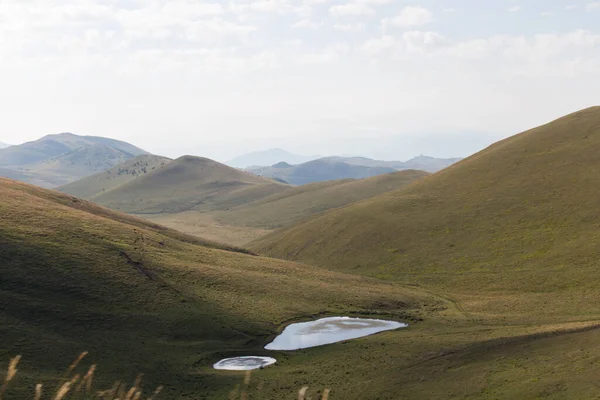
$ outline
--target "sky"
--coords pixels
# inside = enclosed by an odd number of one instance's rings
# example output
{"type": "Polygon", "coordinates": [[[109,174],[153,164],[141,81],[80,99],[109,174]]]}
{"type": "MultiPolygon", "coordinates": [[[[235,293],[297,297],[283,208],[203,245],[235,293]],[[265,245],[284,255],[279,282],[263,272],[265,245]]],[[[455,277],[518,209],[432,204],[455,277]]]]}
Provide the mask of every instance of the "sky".
{"type": "Polygon", "coordinates": [[[420,154],[442,157],[464,157],[494,142],[582,108],[600,104],[600,1],[588,0],[230,0],[224,1],[164,0],[0,0],[0,142],[17,144],[53,133],[67,132],[108,137],[128,141],[154,153],[175,157],[188,153],[224,161],[250,151],[279,147],[301,154],[342,154],[404,160],[420,154]]]}

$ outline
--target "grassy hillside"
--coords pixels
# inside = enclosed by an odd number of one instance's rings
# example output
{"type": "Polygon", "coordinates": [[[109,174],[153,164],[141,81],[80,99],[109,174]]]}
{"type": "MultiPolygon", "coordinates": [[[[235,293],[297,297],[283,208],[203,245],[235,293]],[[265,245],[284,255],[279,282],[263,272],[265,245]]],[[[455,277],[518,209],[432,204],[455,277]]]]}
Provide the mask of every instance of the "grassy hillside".
{"type": "Polygon", "coordinates": [[[93,201],[111,208],[131,213],[148,214],[176,213],[188,210],[209,211],[220,209],[225,209],[256,200],[284,190],[289,186],[235,169],[205,158],[186,156],[178,159],[162,168],[158,169],[118,187],[112,189],[93,197],[93,201]]]}
{"type": "Polygon", "coordinates": [[[259,228],[268,229],[279,228],[330,209],[344,206],[382,193],[400,188],[428,175],[426,172],[409,170],[387,174],[361,180],[344,180],[320,182],[296,187],[291,187],[285,191],[248,204],[239,206],[228,211],[216,214],[216,218],[224,223],[243,225],[259,228]]]}
{"type": "MultiPolygon", "coordinates": [[[[0,369],[10,355],[23,354],[21,386],[31,379],[48,379],[83,350],[88,350],[107,380],[117,377],[132,379],[137,372],[145,372],[148,385],[163,383],[171,387],[171,395],[194,394],[193,398],[208,398],[208,394],[226,393],[238,382],[237,374],[213,371],[210,366],[222,356],[252,353],[266,354],[262,348],[285,321],[323,313],[379,313],[410,320],[436,314],[433,309],[444,304],[433,296],[419,291],[363,278],[329,272],[306,266],[244,254],[242,250],[212,244],[121,214],[101,208],[85,201],[0,178],[0,259],[3,265],[0,285],[0,369]]],[[[274,353],[284,365],[268,390],[295,388],[298,377],[288,372],[303,365],[306,352],[301,352],[296,362],[293,354],[274,353]]],[[[309,377],[318,377],[318,371],[310,371],[309,377]]]]}
{"type": "Polygon", "coordinates": [[[172,161],[166,157],[151,155],[141,155],[127,161],[107,170],[79,180],[66,185],[59,188],[60,191],[66,193],[82,198],[88,199],[109,190],[129,182],[139,177],[163,167],[172,161]]]}
{"type": "Polygon", "coordinates": [[[597,251],[600,240],[597,224],[600,214],[600,199],[594,192],[600,180],[600,106],[581,111],[502,141],[463,161],[405,188],[338,210],[258,240],[250,248],[263,254],[321,265],[329,268],[426,286],[454,298],[474,318],[511,321],[561,321],[582,318],[597,318],[600,310],[595,298],[598,287],[600,257],[597,251]]]}
{"type": "Polygon", "coordinates": [[[96,387],[110,387],[114,378],[132,382],[137,372],[145,372],[145,391],[163,383],[167,388],[164,398],[225,399],[242,378],[239,373],[211,370],[210,365],[222,357],[241,355],[274,355],[279,364],[254,373],[249,390],[251,399],[296,399],[298,388],[309,384],[313,398],[319,398],[317,391],[332,388],[331,399],[554,398],[588,398],[598,391],[595,382],[600,366],[597,322],[589,315],[570,322],[535,324],[528,316],[508,323],[499,317],[485,321],[473,317],[450,299],[429,289],[327,271],[305,265],[244,254],[243,250],[225,247],[195,238],[59,193],[0,179],[0,260],[2,271],[0,294],[0,371],[4,371],[10,356],[23,353],[23,360],[6,399],[31,398],[32,384],[41,380],[47,384],[61,374],[65,366],[82,350],[90,351],[89,360],[98,363],[96,387]],[[261,348],[289,322],[321,315],[375,315],[411,322],[410,328],[338,344],[293,352],[267,352],[261,348]]]}

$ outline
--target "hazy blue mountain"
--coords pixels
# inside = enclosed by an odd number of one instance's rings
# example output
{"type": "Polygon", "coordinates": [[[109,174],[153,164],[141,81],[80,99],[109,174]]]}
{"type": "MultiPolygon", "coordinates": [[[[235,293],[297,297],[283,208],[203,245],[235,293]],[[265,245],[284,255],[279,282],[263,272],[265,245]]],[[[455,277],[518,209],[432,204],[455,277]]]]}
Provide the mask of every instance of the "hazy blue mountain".
{"type": "Polygon", "coordinates": [[[430,157],[421,155],[404,162],[402,161],[386,161],[378,160],[362,157],[327,157],[326,159],[331,161],[342,162],[353,165],[372,167],[388,167],[397,170],[415,169],[433,173],[443,169],[461,160],[461,158],[450,158],[446,159],[430,157]]]}
{"type": "Polygon", "coordinates": [[[297,165],[292,165],[281,162],[269,167],[251,167],[246,170],[258,175],[274,179],[281,180],[293,185],[302,185],[315,182],[343,179],[360,179],[388,173],[395,172],[395,168],[378,166],[372,167],[351,164],[326,158],[311,161],[297,165]]]}
{"type": "Polygon", "coordinates": [[[239,156],[225,163],[228,165],[237,168],[245,168],[253,166],[270,166],[279,162],[283,162],[294,165],[310,161],[321,158],[321,156],[306,156],[294,154],[281,149],[271,149],[267,150],[254,152],[239,156]]]}
{"type": "Polygon", "coordinates": [[[150,153],[128,143],[112,139],[92,136],[81,136],[69,133],[62,133],[53,135],[48,135],[38,140],[0,149],[0,175],[20,180],[40,186],[51,188],[66,184],[113,167],[137,156],[150,153]]]}
{"type": "Polygon", "coordinates": [[[0,149],[3,149],[11,146],[11,145],[1,142],[0,143],[0,149]]]}
{"type": "Polygon", "coordinates": [[[12,166],[10,167],[29,165],[54,157],[60,156],[81,148],[94,145],[103,145],[121,151],[134,157],[143,154],[147,154],[147,152],[132,145],[125,142],[107,138],[90,136],[81,136],[69,133],[62,133],[44,136],[40,139],[0,150],[0,166],[12,166]]]}

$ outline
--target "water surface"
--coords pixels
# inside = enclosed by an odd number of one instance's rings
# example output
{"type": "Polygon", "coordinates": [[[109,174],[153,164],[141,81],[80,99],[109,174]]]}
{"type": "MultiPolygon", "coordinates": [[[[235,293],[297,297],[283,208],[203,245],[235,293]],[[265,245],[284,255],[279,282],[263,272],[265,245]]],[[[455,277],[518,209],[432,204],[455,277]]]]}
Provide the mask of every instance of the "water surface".
{"type": "Polygon", "coordinates": [[[292,324],[285,328],[283,332],[264,348],[270,350],[294,350],[319,346],[370,335],[384,331],[407,327],[407,324],[393,321],[344,317],[331,317],[319,319],[314,321],[292,324]]]}
{"type": "Polygon", "coordinates": [[[254,356],[245,356],[243,357],[228,358],[220,361],[213,365],[213,368],[223,370],[252,370],[257,369],[271,365],[276,363],[276,359],[270,357],[254,356]]]}

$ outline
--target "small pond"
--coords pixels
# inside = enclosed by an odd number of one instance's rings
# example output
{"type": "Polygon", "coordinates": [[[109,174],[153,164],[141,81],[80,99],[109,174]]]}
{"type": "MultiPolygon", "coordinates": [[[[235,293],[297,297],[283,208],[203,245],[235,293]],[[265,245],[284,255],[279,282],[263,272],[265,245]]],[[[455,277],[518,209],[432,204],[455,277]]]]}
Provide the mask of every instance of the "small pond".
{"type": "Polygon", "coordinates": [[[297,323],[287,326],[281,334],[265,347],[265,349],[272,350],[295,350],[319,346],[362,337],[374,334],[379,332],[408,327],[408,324],[393,321],[344,317],[328,317],[309,322],[297,323]]]}
{"type": "Polygon", "coordinates": [[[243,357],[239,357],[231,358],[224,359],[220,361],[213,365],[213,368],[223,370],[235,370],[239,371],[244,370],[252,370],[257,369],[271,365],[276,363],[276,359],[270,357],[254,356],[247,356],[243,357]]]}

